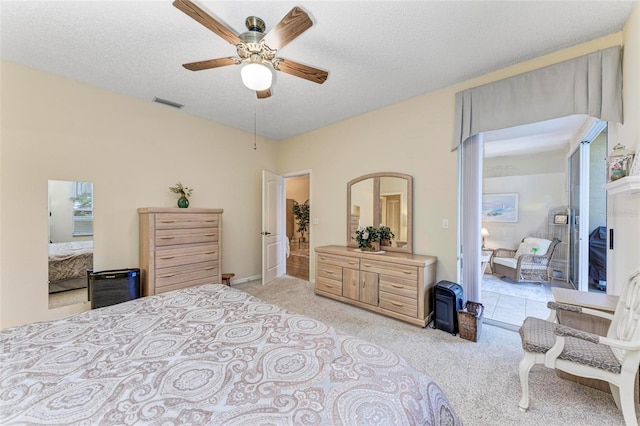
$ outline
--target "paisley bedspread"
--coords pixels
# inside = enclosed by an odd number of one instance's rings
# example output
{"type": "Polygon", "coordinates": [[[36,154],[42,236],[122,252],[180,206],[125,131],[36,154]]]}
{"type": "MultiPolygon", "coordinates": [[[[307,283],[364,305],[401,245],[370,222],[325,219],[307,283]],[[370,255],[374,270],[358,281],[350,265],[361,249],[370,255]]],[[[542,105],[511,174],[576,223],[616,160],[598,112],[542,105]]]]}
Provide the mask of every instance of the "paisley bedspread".
{"type": "Polygon", "coordinates": [[[177,424],[319,424],[456,425],[462,423],[438,386],[427,376],[387,349],[340,332],[318,321],[285,311],[239,290],[216,284],[200,286],[140,299],[55,320],[6,329],[0,332],[0,424],[177,424]]]}
{"type": "Polygon", "coordinates": [[[49,243],[49,282],[55,282],[67,279],[87,277],[87,269],[91,269],[93,265],[93,241],[80,241],[77,242],[49,243]]]}

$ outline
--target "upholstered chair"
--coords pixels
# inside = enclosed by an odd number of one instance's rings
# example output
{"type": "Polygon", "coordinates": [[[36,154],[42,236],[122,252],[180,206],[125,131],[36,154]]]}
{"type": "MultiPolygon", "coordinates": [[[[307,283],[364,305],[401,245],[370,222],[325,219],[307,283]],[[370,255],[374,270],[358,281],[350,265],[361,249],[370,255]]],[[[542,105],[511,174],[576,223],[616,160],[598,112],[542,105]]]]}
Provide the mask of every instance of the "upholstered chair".
{"type": "Polygon", "coordinates": [[[499,248],[494,251],[490,259],[491,269],[494,275],[501,277],[507,277],[518,282],[548,282],[550,278],[549,270],[550,262],[557,245],[560,241],[557,239],[550,240],[541,238],[527,237],[522,240],[520,245],[517,250],[503,248],[499,248]]]}
{"type": "MultiPolygon", "coordinates": [[[[622,412],[627,426],[638,426],[634,400],[634,382],[640,363],[640,269],[630,277],[623,290],[613,315],[600,311],[573,305],[567,305],[549,302],[549,308],[555,310],[562,309],[603,318],[610,319],[611,323],[605,337],[578,330],[546,320],[530,317],[526,318],[520,330],[524,352],[524,356],[519,365],[519,373],[522,390],[522,397],[518,406],[523,411],[529,408],[529,374],[533,364],[540,364],[578,376],[598,379],[608,382],[616,405],[622,412]]],[[[554,319],[553,313],[550,319],[554,319]]]]}

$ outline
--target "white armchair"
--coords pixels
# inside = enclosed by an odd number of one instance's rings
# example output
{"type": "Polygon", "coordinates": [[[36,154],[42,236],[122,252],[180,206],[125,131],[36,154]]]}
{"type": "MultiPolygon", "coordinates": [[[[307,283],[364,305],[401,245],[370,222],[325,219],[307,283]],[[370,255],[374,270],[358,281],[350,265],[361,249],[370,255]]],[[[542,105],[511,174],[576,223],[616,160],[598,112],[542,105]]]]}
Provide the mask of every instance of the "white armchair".
{"type": "Polygon", "coordinates": [[[525,237],[522,241],[517,250],[502,248],[495,249],[490,260],[491,268],[493,274],[499,277],[507,277],[518,282],[528,281],[541,282],[547,282],[550,280],[549,269],[550,263],[557,245],[560,241],[557,239],[550,240],[541,238],[529,237],[525,237]]]}
{"type": "Polygon", "coordinates": [[[520,410],[527,410],[529,406],[529,391],[528,387],[529,373],[533,364],[542,364],[578,376],[598,379],[608,382],[617,407],[621,409],[627,426],[638,426],[634,400],[634,382],[640,363],[640,269],[630,277],[624,288],[613,316],[604,312],[572,305],[566,305],[549,302],[549,309],[564,309],[610,319],[611,323],[606,337],[596,335],[551,322],[531,317],[526,318],[520,330],[524,352],[524,356],[519,365],[519,372],[522,389],[522,397],[519,403],[520,410]]]}

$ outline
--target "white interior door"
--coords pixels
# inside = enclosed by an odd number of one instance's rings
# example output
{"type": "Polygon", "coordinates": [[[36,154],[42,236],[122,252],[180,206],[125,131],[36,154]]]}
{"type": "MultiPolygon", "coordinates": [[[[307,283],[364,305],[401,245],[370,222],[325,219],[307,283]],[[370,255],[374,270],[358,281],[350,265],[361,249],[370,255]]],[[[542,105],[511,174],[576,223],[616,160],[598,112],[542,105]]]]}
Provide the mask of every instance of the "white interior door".
{"type": "Polygon", "coordinates": [[[285,256],[285,224],[284,209],[285,191],[284,178],[270,172],[263,170],[262,221],[262,279],[263,285],[284,274],[286,269],[285,256]]]}

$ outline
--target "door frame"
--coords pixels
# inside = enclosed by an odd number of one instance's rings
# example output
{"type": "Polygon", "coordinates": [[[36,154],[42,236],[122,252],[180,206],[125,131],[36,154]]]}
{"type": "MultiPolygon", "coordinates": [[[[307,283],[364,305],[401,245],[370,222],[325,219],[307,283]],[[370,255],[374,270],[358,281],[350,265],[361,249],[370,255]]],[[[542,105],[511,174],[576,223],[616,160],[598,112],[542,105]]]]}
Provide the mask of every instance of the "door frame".
{"type": "MultiPolygon", "coordinates": [[[[310,228],[315,225],[317,225],[317,218],[314,218],[313,214],[314,210],[313,197],[313,178],[311,169],[305,169],[307,170],[302,170],[285,173],[281,175],[284,179],[284,197],[282,206],[283,212],[285,212],[286,206],[286,188],[287,178],[303,176],[308,176],[309,194],[309,202],[310,210],[309,214],[310,218],[310,228]]],[[[309,246],[309,282],[315,283],[314,275],[312,275],[312,267],[314,270],[315,260],[314,262],[313,241],[315,232],[309,232],[308,240],[309,246]]],[[[284,237],[286,240],[286,226],[283,232],[285,233],[284,237]]],[[[286,272],[286,257],[285,259],[285,274],[286,272]]]]}

